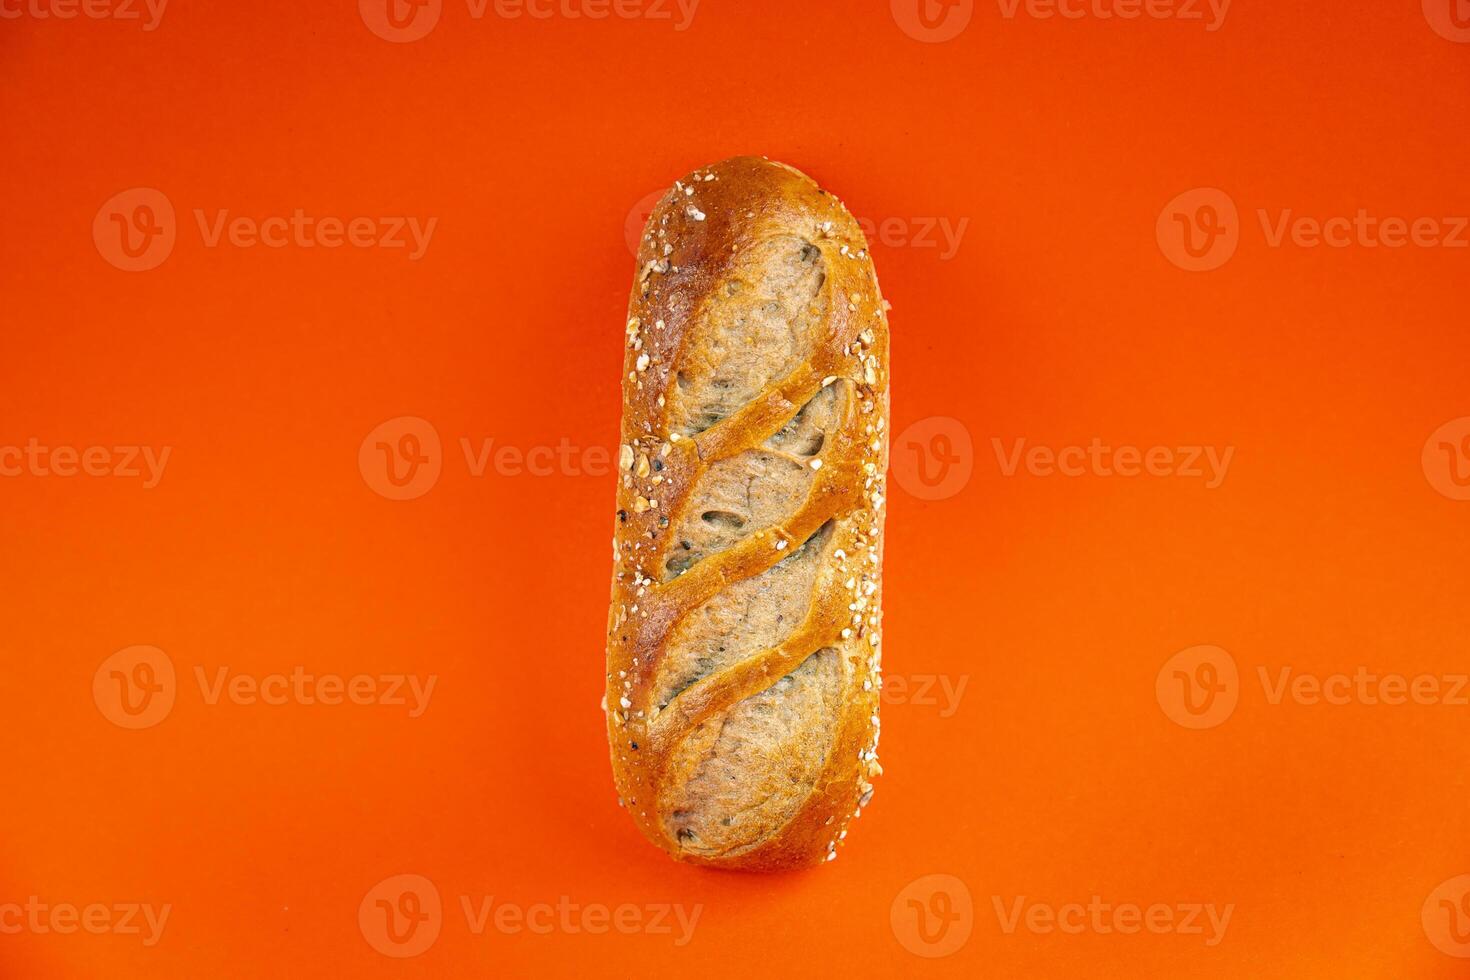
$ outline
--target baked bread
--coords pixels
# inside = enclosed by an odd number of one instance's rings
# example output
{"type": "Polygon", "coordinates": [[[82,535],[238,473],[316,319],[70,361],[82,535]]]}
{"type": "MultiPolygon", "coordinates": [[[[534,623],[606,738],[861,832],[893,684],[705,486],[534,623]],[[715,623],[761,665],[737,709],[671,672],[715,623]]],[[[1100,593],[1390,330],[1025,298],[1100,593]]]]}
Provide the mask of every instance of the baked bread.
{"type": "Polygon", "coordinates": [[[877,763],[882,526],[888,431],[888,342],[887,311],[861,229],[842,204],[799,171],[761,158],[741,156],[694,172],[676,183],[654,208],[641,240],[627,322],[605,706],[614,775],[621,799],[645,836],[679,860],[721,868],[776,870],[833,860],[850,821],[870,799],[877,763]]]}

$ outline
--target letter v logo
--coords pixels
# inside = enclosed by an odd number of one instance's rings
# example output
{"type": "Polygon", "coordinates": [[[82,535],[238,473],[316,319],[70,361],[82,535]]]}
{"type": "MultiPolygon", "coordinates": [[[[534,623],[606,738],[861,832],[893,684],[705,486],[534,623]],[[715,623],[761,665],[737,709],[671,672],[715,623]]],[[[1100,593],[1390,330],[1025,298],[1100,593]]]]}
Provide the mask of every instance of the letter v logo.
{"type": "Polygon", "coordinates": [[[1186,271],[1201,272],[1218,269],[1232,258],[1238,246],[1240,235],[1240,225],[1236,205],[1229,195],[1217,188],[1195,188],[1176,196],[1161,210],[1156,223],[1156,237],[1161,252],[1173,264],[1186,271]]]}
{"type": "Polygon", "coordinates": [[[1422,0],[1422,7],[1424,15],[1431,28],[1444,39],[1456,43],[1470,43],[1470,0],[1422,0]]]}

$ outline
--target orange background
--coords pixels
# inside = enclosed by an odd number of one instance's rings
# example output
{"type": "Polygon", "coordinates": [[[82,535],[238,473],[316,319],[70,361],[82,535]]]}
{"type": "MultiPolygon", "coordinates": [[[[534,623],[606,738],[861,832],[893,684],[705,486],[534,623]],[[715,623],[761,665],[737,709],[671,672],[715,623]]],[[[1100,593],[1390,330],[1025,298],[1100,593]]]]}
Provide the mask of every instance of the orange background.
{"type": "Polygon", "coordinates": [[[119,935],[0,934],[0,976],[15,977],[871,976],[1452,978],[1470,967],[1432,947],[1419,911],[1439,883],[1470,870],[1470,707],[1269,704],[1256,671],[1446,673],[1470,671],[1470,505],[1436,493],[1419,460],[1430,432],[1470,412],[1464,249],[1269,246],[1256,214],[1450,216],[1470,213],[1470,48],[1437,35],[1418,3],[1234,3],[1220,31],[1177,19],[1040,19],[983,2],[953,41],[920,44],[883,4],[704,0],[685,32],[666,20],[475,19],[455,0],[424,39],[392,44],[369,31],[354,4],[173,2],[153,32],[119,20],[0,19],[0,114],[7,178],[0,186],[0,445],[173,447],[162,481],[28,475],[0,479],[5,806],[0,807],[0,902],[172,904],[159,944],[119,935]],[[911,697],[886,705],[879,790],[832,866],[771,878],[676,867],[641,839],[614,800],[600,710],[613,476],[471,476],[459,444],[615,446],[623,317],[632,270],[624,219],[640,199],[698,164],[756,152],[805,168],[866,218],[970,220],[958,251],[873,242],[893,325],[893,432],[932,415],[958,418],[973,438],[973,477],[956,496],[928,502],[891,486],[884,668],[913,688],[926,676],[969,685],[955,712],[911,697]],[[1098,437],[1112,445],[1236,447],[1228,479],[1211,491],[1199,479],[1002,476],[991,439],[1062,448],[1098,437]],[[305,213],[438,218],[428,251],[205,246],[192,212],[262,217],[305,213]],[[436,674],[430,707],[206,704],[193,671],[264,675],[301,666],[313,674],[436,674]],[[1224,941],[1207,948],[1202,936],[1005,933],[993,901],[1084,902],[1235,905],[1224,941]],[[660,935],[470,932],[458,905],[460,895],[503,902],[704,906],[691,943],[660,935]],[[358,903],[380,880],[406,872],[431,878],[445,901],[442,935],[416,959],[380,956],[358,928],[358,903]],[[1219,728],[1187,731],[1161,711],[1154,680],[1171,655],[1202,643],[1224,647],[1240,666],[1239,707],[1219,728]],[[395,503],[373,492],[356,463],[364,435],[399,415],[428,419],[443,439],[441,479],[420,499],[395,503]],[[111,724],[90,693],[100,663],[137,643],[162,648],[178,669],[177,704],[159,725],[135,732],[111,724]],[[155,270],[124,273],[104,260],[90,230],[103,201],[135,186],[161,190],[177,211],[177,246],[155,270]],[[1181,271],[1155,238],[1164,204],[1195,187],[1222,188],[1239,208],[1239,251],[1215,272],[1181,271]],[[974,898],[973,934],[949,957],[913,956],[889,923],[903,887],[931,872],[958,876],[974,898]]]}

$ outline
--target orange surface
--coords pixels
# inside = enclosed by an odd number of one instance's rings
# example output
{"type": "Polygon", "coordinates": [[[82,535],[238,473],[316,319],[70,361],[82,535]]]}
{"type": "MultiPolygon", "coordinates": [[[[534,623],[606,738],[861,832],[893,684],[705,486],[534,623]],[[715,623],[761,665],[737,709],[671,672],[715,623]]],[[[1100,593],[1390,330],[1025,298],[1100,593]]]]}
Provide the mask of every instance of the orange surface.
{"type": "Polygon", "coordinates": [[[1468,975],[1470,706],[1455,677],[1470,671],[1470,391],[1464,162],[1470,155],[1470,14],[1465,1],[1233,3],[1221,23],[1203,1],[1066,0],[1064,17],[1039,4],[700,2],[688,21],[666,0],[559,0],[547,19],[451,0],[418,6],[172,0],[153,27],[141,1],[0,0],[0,215],[0,524],[5,806],[0,807],[0,977],[854,976],[1447,978],[1468,975]],[[798,876],[748,877],[677,867],[641,840],[614,801],[600,712],[622,323],[631,271],[626,219],[648,194],[698,164],[752,151],[806,168],[866,219],[893,318],[895,468],[889,514],[883,766],[877,794],[834,864],[798,876]]]}

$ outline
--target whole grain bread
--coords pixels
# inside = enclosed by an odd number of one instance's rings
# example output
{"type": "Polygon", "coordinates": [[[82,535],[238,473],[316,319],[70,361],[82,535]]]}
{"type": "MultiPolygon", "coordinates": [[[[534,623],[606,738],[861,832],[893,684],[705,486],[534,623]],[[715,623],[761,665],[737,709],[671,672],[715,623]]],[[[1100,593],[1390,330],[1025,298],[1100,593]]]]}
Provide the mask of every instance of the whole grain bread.
{"type": "Polygon", "coordinates": [[[878,766],[882,537],[888,431],[888,311],[860,228],[841,203],[798,170],[757,157],[740,157],[695,171],[676,183],[653,210],[642,238],[626,327],[622,427],[605,704],[613,768],[621,799],[646,837],[677,859],[722,868],[778,870],[831,860],[847,836],[846,825],[870,799],[878,766]]]}

